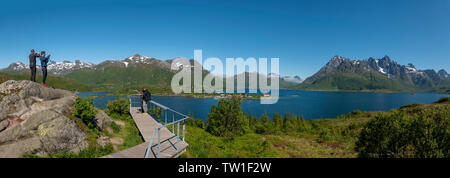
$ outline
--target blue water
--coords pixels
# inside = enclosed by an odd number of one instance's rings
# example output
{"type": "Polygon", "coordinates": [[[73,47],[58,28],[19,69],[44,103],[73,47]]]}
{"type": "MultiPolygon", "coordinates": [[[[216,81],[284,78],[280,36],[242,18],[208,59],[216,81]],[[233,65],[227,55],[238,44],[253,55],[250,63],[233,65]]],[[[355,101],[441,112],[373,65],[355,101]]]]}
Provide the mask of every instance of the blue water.
{"type": "MultiPolygon", "coordinates": [[[[429,104],[437,100],[442,97],[449,97],[450,95],[430,93],[418,93],[414,94],[406,93],[373,93],[351,92],[330,92],[312,91],[290,90],[280,90],[280,98],[278,103],[269,105],[262,105],[259,100],[244,100],[242,106],[244,112],[259,116],[266,112],[270,117],[275,113],[292,113],[298,115],[303,115],[306,119],[329,118],[334,118],[339,115],[345,114],[357,109],[363,111],[387,111],[404,105],[416,103],[422,103],[429,104]]],[[[202,99],[186,97],[152,96],[153,100],[185,114],[191,114],[196,118],[206,120],[208,114],[213,104],[217,105],[219,100],[212,98],[202,99]]],[[[96,107],[100,106],[105,107],[108,100],[114,100],[116,96],[104,96],[109,92],[81,92],[78,96],[85,97],[91,95],[102,96],[93,100],[96,107]]]]}

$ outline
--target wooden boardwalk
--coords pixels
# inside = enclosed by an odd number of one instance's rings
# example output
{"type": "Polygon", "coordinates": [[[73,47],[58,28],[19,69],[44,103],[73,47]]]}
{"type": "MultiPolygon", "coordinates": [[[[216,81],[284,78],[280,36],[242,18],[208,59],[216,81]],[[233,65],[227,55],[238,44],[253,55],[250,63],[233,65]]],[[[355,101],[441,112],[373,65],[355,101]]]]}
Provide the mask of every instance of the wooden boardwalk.
{"type": "MultiPolygon", "coordinates": [[[[156,121],[156,120],[146,113],[143,114],[139,112],[139,107],[131,107],[130,111],[131,115],[145,142],[141,144],[128,149],[117,152],[103,157],[104,158],[144,158],[146,150],[150,142],[154,129],[162,125],[156,121]]],[[[182,140],[178,140],[176,136],[166,128],[164,126],[160,131],[161,133],[160,138],[161,142],[160,151],[160,158],[170,158],[177,157],[183,152],[184,152],[188,144],[182,140]]],[[[155,158],[158,153],[158,134],[156,131],[154,139],[152,143],[151,151],[148,157],[151,158],[155,158]]]]}

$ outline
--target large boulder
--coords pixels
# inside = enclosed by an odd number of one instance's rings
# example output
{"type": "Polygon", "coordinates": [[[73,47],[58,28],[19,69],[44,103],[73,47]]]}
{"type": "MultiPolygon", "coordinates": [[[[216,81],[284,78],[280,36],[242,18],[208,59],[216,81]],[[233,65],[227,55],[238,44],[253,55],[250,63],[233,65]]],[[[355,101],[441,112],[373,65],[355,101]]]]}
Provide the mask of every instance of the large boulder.
{"type": "Polygon", "coordinates": [[[38,128],[40,139],[42,143],[45,150],[49,152],[55,152],[59,151],[64,150],[75,152],[79,152],[81,148],[84,148],[88,145],[85,141],[87,136],[76,124],[75,122],[64,116],[60,116],[48,122],[41,124],[38,128]]]}
{"type": "Polygon", "coordinates": [[[94,123],[99,130],[101,130],[105,129],[108,125],[112,123],[113,121],[103,110],[97,109],[97,114],[96,114],[94,119],[94,123]]]}
{"type": "Polygon", "coordinates": [[[70,96],[74,96],[74,93],[66,90],[56,89],[45,87],[40,84],[34,82],[22,80],[22,81],[10,80],[0,84],[0,108],[2,108],[0,111],[0,120],[4,120],[7,115],[13,113],[22,113],[27,111],[31,105],[37,102],[47,101],[52,100],[58,99],[70,96]]]}
{"type": "Polygon", "coordinates": [[[61,151],[70,151],[77,152],[87,147],[87,141],[86,143],[87,134],[80,129],[76,122],[65,116],[71,112],[76,96],[73,92],[45,87],[40,84],[29,81],[17,81],[11,80],[0,84],[0,157],[19,157],[24,154],[34,152],[43,154],[61,151]]]}
{"type": "Polygon", "coordinates": [[[20,157],[25,153],[29,153],[39,149],[42,147],[42,144],[39,137],[35,136],[30,138],[21,139],[15,142],[8,144],[0,146],[0,158],[15,158],[20,157]]]}

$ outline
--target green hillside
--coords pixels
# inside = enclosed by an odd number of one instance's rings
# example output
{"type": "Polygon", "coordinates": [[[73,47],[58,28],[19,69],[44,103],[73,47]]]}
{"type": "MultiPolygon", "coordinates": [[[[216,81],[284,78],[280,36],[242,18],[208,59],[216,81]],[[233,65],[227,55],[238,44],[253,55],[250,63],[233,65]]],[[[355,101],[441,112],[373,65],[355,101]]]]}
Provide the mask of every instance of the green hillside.
{"type": "Polygon", "coordinates": [[[121,90],[129,88],[135,88],[143,86],[157,86],[161,87],[170,86],[171,79],[174,74],[173,72],[161,68],[148,65],[145,65],[137,67],[130,67],[126,68],[117,66],[109,66],[99,70],[99,69],[96,70],[86,69],[75,71],[64,76],[84,83],[88,85],[92,85],[100,87],[106,90],[121,90]]]}

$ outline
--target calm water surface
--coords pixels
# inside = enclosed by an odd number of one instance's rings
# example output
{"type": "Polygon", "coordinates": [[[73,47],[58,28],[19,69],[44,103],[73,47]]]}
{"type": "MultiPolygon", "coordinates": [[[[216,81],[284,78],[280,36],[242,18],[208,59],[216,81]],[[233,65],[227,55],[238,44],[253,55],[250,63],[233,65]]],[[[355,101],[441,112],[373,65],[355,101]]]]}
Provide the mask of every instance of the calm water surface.
{"type": "MultiPolygon", "coordinates": [[[[404,105],[416,103],[424,103],[429,104],[437,100],[442,97],[449,97],[450,95],[430,93],[418,93],[414,94],[406,93],[373,93],[351,92],[330,92],[312,91],[290,90],[280,90],[280,98],[278,103],[269,105],[262,105],[259,100],[244,100],[242,106],[244,112],[259,116],[266,112],[270,117],[275,113],[292,113],[298,115],[303,115],[306,119],[329,118],[333,118],[339,115],[345,114],[354,110],[369,111],[387,111],[404,105]]],[[[176,110],[182,113],[195,115],[193,116],[205,120],[213,104],[217,105],[219,100],[212,98],[202,99],[186,97],[152,96],[153,100],[176,110]]],[[[82,92],[77,95],[84,97],[92,95],[101,96],[93,100],[95,105],[105,107],[108,100],[114,100],[116,96],[104,96],[109,92],[82,92]]]]}

